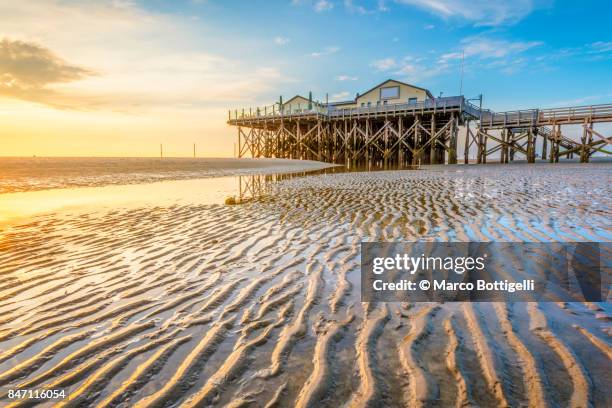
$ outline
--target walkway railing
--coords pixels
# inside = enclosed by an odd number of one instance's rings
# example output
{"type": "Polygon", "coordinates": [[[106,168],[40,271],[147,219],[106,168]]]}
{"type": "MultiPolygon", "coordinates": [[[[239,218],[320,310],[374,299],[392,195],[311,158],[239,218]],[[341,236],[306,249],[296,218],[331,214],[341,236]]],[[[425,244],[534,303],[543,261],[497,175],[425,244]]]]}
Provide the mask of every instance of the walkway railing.
{"type": "Polygon", "coordinates": [[[482,112],[482,126],[486,127],[503,126],[531,126],[544,125],[556,123],[575,123],[583,121],[586,119],[612,119],[612,104],[603,104],[597,105],[543,109],[533,109],[503,112],[496,113],[488,110],[482,112]]]}
{"type": "Polygon", "coordinates": [[[352,116],[367,116],[403,112],[436,111],[457,110],[465,112],[478,119],[480,111],[478,107],[466,101],[463,96],[455,96],[453,97],[444,97],[424,100],[419,102],[394,104],[382,104],[349,108],[344,108],[331,105],[327,106],[317,102],[313,102],[312,107],[299,107],[291,106],[280,110],[278,104],[253,109],[229,111],[229,120],[251,120],[282,117],[283,118],[289,118],[305,116],[322,116],[328,118],[334,118],[352,116]]]}

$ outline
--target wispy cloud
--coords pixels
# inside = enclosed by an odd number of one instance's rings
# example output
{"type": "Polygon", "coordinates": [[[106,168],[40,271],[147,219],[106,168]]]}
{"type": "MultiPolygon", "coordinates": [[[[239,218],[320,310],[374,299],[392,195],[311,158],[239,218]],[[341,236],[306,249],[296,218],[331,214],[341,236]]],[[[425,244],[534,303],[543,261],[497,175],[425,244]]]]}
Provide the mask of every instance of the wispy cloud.
{"type": "Polygon", "coordinates": [[[325,0],[318,0],[313,4],[313,9],[317,12],[322,12],[331,10],[334,6],[332,2],[325,0]]]}
{"type": "Polygon", "coordinates": [[[582,105],[586,105],[594,103],[600,103],[609,100],[610,97],[612,97],[612,94],[600,94],[596,95],[590,95],[573,99],[561,100],[553,102],[546,105],[552,107],[562,107],[582,105]]]}
{"type": "Polygon", "coordinates": [[[393,58],[383,58],[385,59],[381,59],[371,62],[371,66],[375,68],[376,71],[387,71],[397,67],[397,63],[395,59],[393,58]]]}
{"type": "Polygon", "coordinates": [[[350,92],[346,91],[341,91],[343,92],[336,93],[331,95],[330,97],[330,101],[334,102],[343,101],[349,99],[351,95],[350,92]]]}
{"type": "Polygon", "coordinates": [[[496,26],[505,23],[515,23],[519,21],[534,10],[535,6],[534,1],[530,0],[496,1],[486,0],[396,0],[397,3],[416,6],[426,10],[444,19],[453,18],[458,18],[469,21],[480,26],[496,26]]]}
{"type": "Polygon", "coordinates": [[[411,82],[419,82],[432,77],[440,75],[448,70],[448,64],[444,63],[432,63],[424,58],[415,58],[411,56],[406,56],[402,58],[390,57],[374,61],[370,64],[378,73],[382,72],[387,73],[391,76],[411,82]]]}
{"type": "Polygon", "coordinates": [[[339,47],[335,46],[329,46],[324,48],[324,50],[320,51],[316,51],[311,53],[310,56],[314,58],[317,58],[337,53],[340,49],[339,47]]]}
{"type": "Polygon", "coordinates": [[[285,45],[289,43],[290,42],[290,38],[277,36],[277,37],[274,38],[274,43],[278,45],[285,45]]]}
{"type": "Polygon", "coordinates": [[[597,61],[605,59],[612,59],[612,42],[606,41],[595,41],[595,42],[584,44],[583,46],[575,47],[566,47],[558,49],[551,53],[542,54],[535,58],[538,61],[544,62],[547,61],[564,59],[569,58],[577,58],[583,61],[597,61]]]}
{"type": "Polygon", "coordinates": [[[430,30],[435,28],[435,25],[431,24],[427,24],[422,27],[426,30],[430,30]]]}
{"type": "Polygon", "coordinates": [[[541,46],[543,43],[540,41],[509,41],[501,39],[494,39],[476,36],[478,37],[469,37],[461,40],[461,49],[464,51],[456,51],[443,54],[438,61],[445,62],[452,60],[462,59],[462,55],[466,58],[474,57],[481,59],[498,59],[521,53],[535,47],[541,46]]]}
{"type": "Polygon", "coordinates": [[[601,52],[603,53],[612,52],[612,41],[598,41],[592,43],[588,45],[590,49],[594,52],[601,52]]]}
{"type": "Polygon", "coordinates": [[[344,7],[347,12],[353,14],[357,14],[364,15],[390,11],[385,0],[379,0],[374,4],[370,6],[364,6],[363,2],[352,0],[344,0],[344,7]]]}
{"type": "Polygon", "coordinates": [[[341,75],[338,76],[334,78],[337,81],[355,81],[359,78],[357,76],[341,75]]]}

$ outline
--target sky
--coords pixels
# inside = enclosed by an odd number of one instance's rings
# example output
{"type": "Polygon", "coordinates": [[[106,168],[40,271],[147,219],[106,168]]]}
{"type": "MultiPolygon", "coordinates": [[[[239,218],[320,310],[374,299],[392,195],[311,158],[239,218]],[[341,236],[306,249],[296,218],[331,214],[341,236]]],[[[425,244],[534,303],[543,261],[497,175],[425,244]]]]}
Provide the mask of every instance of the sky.
{"type": "Polygon", "coordinates": [[[431,90],[434,95],[475,97],[482,93],[484,106],[495,111],[612,103],[612,32],[609,28],[612,1],[515,0],[511,1],[463,0],[343,0],[227,1],[200,0],[180,1],[0,1],[0,156],[157,156],[162,143],[167,156],[192,156],[194,142],[199,157],[232,157],[237,130],[226,125],[228,110],[256,107],[312,91],[314,99],[345,100],[391,77],[431,90]]]}

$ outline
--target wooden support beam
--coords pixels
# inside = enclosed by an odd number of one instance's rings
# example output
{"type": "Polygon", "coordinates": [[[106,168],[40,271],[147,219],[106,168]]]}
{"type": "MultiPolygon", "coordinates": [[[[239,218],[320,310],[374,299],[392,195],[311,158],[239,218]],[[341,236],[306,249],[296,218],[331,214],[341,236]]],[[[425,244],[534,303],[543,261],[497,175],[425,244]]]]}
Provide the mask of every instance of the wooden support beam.
{"type": "Polygon", "coordinates": [[[458,126],[458,116],[457,118],[454,113],[451,116],[451,122],[449,143],[448,156],[448,164],[457,164],[457,148],[458,126]]]}
{"type": "Polygon", "coordinates": [[[471,133],[470,125],[470,121],[468,120],[466,124],[465,147],[464,145],[464,164],[468,164],[469,162],[469,152],[471,144],[471,142],[470,138],[473,137],[471,133]]]}
{"type": "Polygon", "coordinates": [[[242,131],[240,126],[238,126],[238,158],[241,158],[242,156],[241,136],[242,131]]]}
{"type": "Polygon", "coordinates": [[[527,142],[527,162],[530,163],[534,163],[535,161],[535,141],[534,128],[535,127],[531,126],[528,131],[527,142]]]}
{"type": "Polygon", "coordinates": [[[547,155],[547,148],[548,136],[544,130],[542,133],[543,142],[542,140],[542,148],[541,159],[545,160],[547,155]]]}

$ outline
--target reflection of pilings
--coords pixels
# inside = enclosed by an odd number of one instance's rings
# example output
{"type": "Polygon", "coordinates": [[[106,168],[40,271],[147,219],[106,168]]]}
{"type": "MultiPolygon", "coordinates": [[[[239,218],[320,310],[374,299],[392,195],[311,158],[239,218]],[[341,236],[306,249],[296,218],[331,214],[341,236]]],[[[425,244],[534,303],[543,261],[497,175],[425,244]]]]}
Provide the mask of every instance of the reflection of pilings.
{"type": "Polygon", "coordinates": [[[334,167],[319,170],[280,174],[254,175],[248,175],[238,176],[238,189],[239,191],[238,202],[243,202],[268,196],[274,193],[273,189],[275,183],[284,180],[307,176],[308,175],[319,174],[337,171],[343,171],[344,169],[340,167],[332,168],[334,167]]]}

